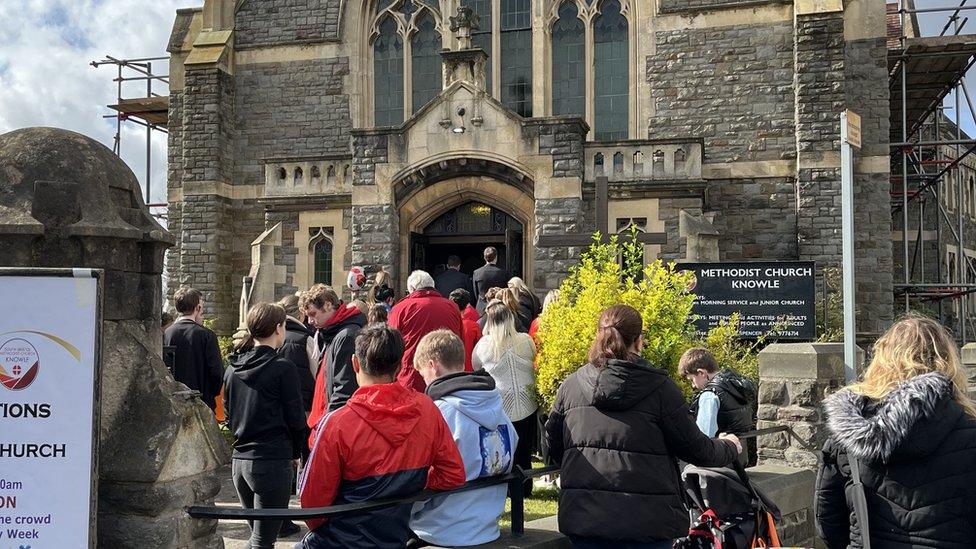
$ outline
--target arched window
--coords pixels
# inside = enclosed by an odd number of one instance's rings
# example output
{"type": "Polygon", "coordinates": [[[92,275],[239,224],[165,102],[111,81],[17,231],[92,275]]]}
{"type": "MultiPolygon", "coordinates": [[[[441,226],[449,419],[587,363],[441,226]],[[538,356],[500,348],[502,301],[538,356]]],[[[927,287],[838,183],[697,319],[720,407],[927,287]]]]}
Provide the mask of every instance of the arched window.
{"type": "Polygon", "coordinates": [[[552,29],[552,107],[554,115],[569,115],[584,116],[586,95],[585,90],[585,31],[583,23],[578,17],[578,9],[574,1],[566,1],[559,8],[559,16],[552,29]]]}
{"type": "Polygon", "coordinates": [[[332,285],[333,256],[333,245],[332,240],[327,237],[320,235],[317,239],[313,240],[312,246],[314,270],[313,275],[313,283],[322,283],[328,285],[332,285]]]}
{"type": "Polygon", "coordinates": [[[595,94],[594,101],[594,127],[596,140],[619,140],[627,138],[629,123],[629,89],[630,85],[629,68],[628,21],[622,14],[620,0],[606,0],[600,7],[600,13],[594,21],[594,62],[595,66],[594,83],[595,94]]]}
{"type": "Polygon", "coordinates": [[[441,46],[441,38],[435,27],[434,19],[430,14],[425,12],[417,22],[417,31],[411,39],[412,79],[412,107],[414,114],[418,111],[439,93],[442,89],[441,46]]]}
{"type": "Polygon", "coordinates": [[[531,0],[500,0],[501,64],[501,102],[522,116],[532,117],[532,45],[531,0]]]}
{"type": "Polygon", "coordinates": [[[396,22],[392,17],[386,17],[380,25],[379,34],[373,45],[374,65],[374,125],[379,126],[392,126],[401,124],[404,118],[403,105],[403,42],[398,33],[396,22]]]}

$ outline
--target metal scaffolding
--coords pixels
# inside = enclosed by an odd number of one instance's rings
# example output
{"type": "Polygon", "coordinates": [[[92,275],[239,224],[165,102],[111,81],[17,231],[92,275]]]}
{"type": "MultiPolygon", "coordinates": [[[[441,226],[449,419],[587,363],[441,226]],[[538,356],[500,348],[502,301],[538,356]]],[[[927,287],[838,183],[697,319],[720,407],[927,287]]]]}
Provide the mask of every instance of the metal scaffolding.
{"type": "Polygon", "coordinates": [[[957,336],[963,345],[976,330],[967,314],[967,299],[976,299],[976,267],[966,254],[965,183],[962,179],[961,163],[976,152],[976,139],[964,138],[961,128],[961,103],[963,97],[975,125],[976,115],[964,78],[976,59],[976,36],[962,33],[969,19],[961,15],[976,8],[963,0],[956,6],[916,9],[913,0],[898,0],[898,4],[888,4],[889,39],[894,17],[899,28],[898,45],[894,48],[889,40],[888,62],[891,99],[891,197],[893,225],[900,229],[900,253],[902,264],[901,282],[894,285],[897,302],[903,298],[906,312],[915,303],[935,303],[943,323],[947,313],[944,302],[949,301],[951,310],[958,311],[957,336]],[[948,18],[939,36],[919,37],[916,13],[948,13],[948,18]],[[947,96],[954,91],[954,121],[947,124],[943,104],[947,96]],[[950,214],[946,202],[954,180],[956,186],[955,220],[950,214]],[[934,233],[935,244],[934,257],[926,257],[927,233],[934,233]],[[956,260],[954,265],[948,262],[949,248],[955,246],[956,260]],[[910,219],[914,214],[916,209],[919,221],[913,231],[910,219]],[[936,261],[934,272],[926,269],[927,262],[936,261]]]}
{"type": "Polygon", "coordinates": [[[117,75],[113,80],[117,85],[117,94],[116,103],[107,106],[116,113],[103,115],[103,119],[116,119],[116,131],[113,142],[113,152],[121,156],[122,122],[131,122],[146,128],[145,179],[146,190],[145,201],[155,217],[165,219],[167,202],[153,203],[151,199],[152,181],[152,156],[151,145],[153,132],[158,131],[166,134],[169,104],[168,89],[163,96],[152,89],[155,82],[169,84],[168,74],[154,73],[153,62],[168,67],[168,57],[159,57],[132,59],[119,59],[107,55],[103,60],[91,61],[90,66],[97,68],[103,65],[114,65],[117,69],[117,75]],[[145,82],[145,94],[132,98],[123,98],[123,87],[127,82],[138,83],[145,82]]]}

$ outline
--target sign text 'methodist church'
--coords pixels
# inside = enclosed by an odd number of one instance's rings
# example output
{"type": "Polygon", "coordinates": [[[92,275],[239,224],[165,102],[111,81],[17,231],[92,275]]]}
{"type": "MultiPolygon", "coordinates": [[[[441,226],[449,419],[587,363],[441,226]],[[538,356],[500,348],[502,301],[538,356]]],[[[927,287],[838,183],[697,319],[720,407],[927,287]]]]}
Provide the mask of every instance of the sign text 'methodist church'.
{"type": "Polygon", "coordinates": [[[647,258],[694,261],[814,260],[818,268],[840,263],[839,113],[847,107],[862,114],[863,141],[855,177],[860,331],[875,332],[892,313],[892,260],[888,184],[888,106],[884,4],[875,0],[354,0],[206,0],[201,8],[178,10],[170,40],[169,227],[178,240],[169,257],[170,292],[184,282],[201,289],[221,332],[236,326],[243,276],[253,276],[252,299],[270,300],[320,281],[342,287],[349,266],[390,270],[401,290],[411,269],[439,270],[451,254],[459,255],[467,272],[480,265],[483,247],[496,246],[505,265],[539,292],[558,286],[594,231],[611,234],[637,227],[647,258]]]}

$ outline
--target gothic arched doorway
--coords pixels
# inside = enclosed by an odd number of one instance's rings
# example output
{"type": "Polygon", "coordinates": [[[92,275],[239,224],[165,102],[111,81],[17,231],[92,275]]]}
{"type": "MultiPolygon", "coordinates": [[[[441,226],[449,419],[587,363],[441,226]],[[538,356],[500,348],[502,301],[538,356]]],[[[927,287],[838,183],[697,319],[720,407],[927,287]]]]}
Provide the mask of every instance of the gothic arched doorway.
{"type": "Polygon", "coordinates": [[[412,232],[410,236],[410,270],[423,269],[436,276],[445,269],[450,256],[455,255],[461,259],[461,271],[470,275],[484,264],[483,251],[488,246],[496,247],[499,254],[498,264],[505,267],[512,276],[523,276],[524,224],[501,209],[476,201],[469,201],[444,212],[424,227],[422,232],[412,232]]]}
{"type": "Polygon", "coordinates": [[[445,267],[448,256],[457,255],[462,259],[462,271],[470,274],[483,264],[483,249],[493,245],[500,253],[499,266],[505,266],[516,276],[531,279],[533,258],[529,244],[534,237],[534,199],[526,191],[488,176],[461,176],[431,184],[409,195],[398,206],[400,229],[400,284],[405,284],[407,276],[412,270],[423,269],[435,276],[445,267]]]}

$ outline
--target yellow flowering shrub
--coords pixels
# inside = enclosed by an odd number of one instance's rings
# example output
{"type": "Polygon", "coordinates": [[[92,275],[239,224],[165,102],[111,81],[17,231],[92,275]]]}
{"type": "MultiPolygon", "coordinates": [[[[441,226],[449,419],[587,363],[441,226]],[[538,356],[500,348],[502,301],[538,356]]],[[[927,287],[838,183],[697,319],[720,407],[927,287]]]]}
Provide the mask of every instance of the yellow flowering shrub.
{"type": "Polygon", "coordinates": [[[608,243],[600,243],[597,238],[561,285],[558,299],[547,307],[540,317],[537,339],[539,343],[537,389],[545,407],[550,408],[561,382],[586,363],[589,347],[594,339],[600,313],[611,305],[624,304],[634,307],[642,315],[644,330],[643,357],[653,365],[667,370],[687,395],[692,388],[677,374],[677,364],[682,352],[693,346],[705,346],[713,352],[722,367],[730,367],[755,379],[757,362],[753,347],[738,341],[738,318],[713,329],[703,342],[695,339],[691,311],[695,295],[687,291],[691,275],[677,269],[674,263],[665,263],[660,260],[643,265],[643,246],[632,236],[622,241],[615,235],[608,243]]]}

